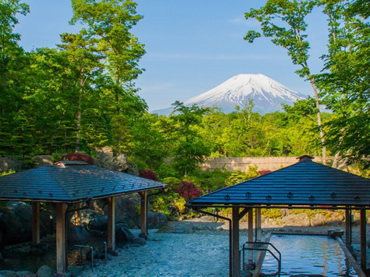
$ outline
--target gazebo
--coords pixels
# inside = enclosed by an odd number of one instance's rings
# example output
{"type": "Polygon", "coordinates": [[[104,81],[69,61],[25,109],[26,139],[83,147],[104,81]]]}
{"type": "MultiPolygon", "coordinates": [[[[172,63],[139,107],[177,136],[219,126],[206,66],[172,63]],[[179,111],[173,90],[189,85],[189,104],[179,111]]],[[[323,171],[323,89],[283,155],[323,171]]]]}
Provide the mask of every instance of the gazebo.
{"type": "MultiPolygon", "coordinates": [[[[239,231],[239,220],[248,213],[248,230],[253,230],[253,210],[256,209],[256,232],[258,233],[261,227],[261,208],[298,208],[321,209],[344,209],[346,213],[346,243],[348,247],[351,243],[351,210],[360,210],[361,254],[361,268],[366,271],[366,212],[370,207],[370,180],[362,177],[313,162],[311,156],[301,156],[296,164],[217,191],[189,201],[188,206],[199,210],[210,207],[227,208],[232,208],[232,218],[230,222],[230,276],[236,277],[240,276],[239,231]]],[[[248,241],[253,242],[253,233],[248,231],[248,241]]]]}
{"type": "Polygon", "coordinates": [[[56,165],[48,165],[5,176],[0,178],[0,200],[5,201],[25,201],[32,202],[33,210],[33,242],[36,244],[40,242],[40,202],[54,203],[56,207],[56,268],[58,276],[64,276],[67,270],[66,253],[66,222],[65,217],[68,205],[82,203],[92,200],[104,198],[108,200],[108,246],[111,250],[115,251],[115,197],[125,194],[138,192],[141,197],[141,232],[145,237],[148,232],[147,226],[148,204],[148,191],[155,189],[163,189],[166,185],[161,183],[127,174],[102,168],[97,166],[87,164],[86,162],[70,161],[60,162],[56,165]]]}

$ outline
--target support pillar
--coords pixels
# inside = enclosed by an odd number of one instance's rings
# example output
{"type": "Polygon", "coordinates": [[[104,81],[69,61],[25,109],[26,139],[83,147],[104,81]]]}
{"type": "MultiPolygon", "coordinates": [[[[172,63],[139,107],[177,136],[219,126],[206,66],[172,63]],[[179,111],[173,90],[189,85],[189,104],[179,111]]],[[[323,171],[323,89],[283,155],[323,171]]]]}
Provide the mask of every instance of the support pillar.
{"type": "Polygon", "coordinates": [[[32,240],[34,244],[39,244],[40,242],[40,202],[32,202],[33,215],[32,218],[32,240]]]}
{"type": "Polygon", "coordinates": [[[67,204],[63,203],[57,203],[56,206],[56,260],[57,274],[60,276],[64,276],[67,270],[66,247],[66,224],[65,215],[67,208],[67,204]]]}
{"type": "MultiPolygon", "coordinates": [[[[251,208],[248,213],[248,238],[249,246],[252,246],[253,240],[253,210],[255,209],[251,208]]],[[[253,250],[248,250],[248,257],[247,268],[252,269],[254,268],[253,254],[253,250]]]]}
{"type": "Polygon", "coordinates": [[[142,191],[144,192],[140,192],[141,200],[141,217],[140,215],[141,221],[141,232],[140,237],[142,237],[146,239],[148,238],[148,226],[147,222],[148,216],[148,195],[147,191],[142,191]]]}
{"type": "Polygon", "coordinates": [[[361,267],[364,272],[366,272],[367,268],[366,250],[366,209],[362,209],[361,211],[360,209],[360,218],[361,220],[360,225],[360,229],[361,247],[361,267]]]}
{"type": "Polygon", "coordinates": [[[262,219],[261,214],[261,208],[255,208],[255,241],[260,243],[262,235],[261,224],[262,219]]]}
{"type": "Polygon", "coordinates": [[[113,251],[115,251],[115,207],[115,196],[108,198],[108,248],[113,251]]]}
{"type": "Polygon", "coordinates": [[[232,274],[233,277],[240,277],[240,263],[239,242],[239,208],[237,207],[233,207],[232,210],[232,243],[231,247],[232,253],[232,266],[231,270],[232,274]]]}
{"type": "Polygon", "coordinates": [[[351,250],[352,248],[352,216],[351,209],[346,209],[345,212],[345,219],[346,235],[345,239],[347,248],[351,250]]]}

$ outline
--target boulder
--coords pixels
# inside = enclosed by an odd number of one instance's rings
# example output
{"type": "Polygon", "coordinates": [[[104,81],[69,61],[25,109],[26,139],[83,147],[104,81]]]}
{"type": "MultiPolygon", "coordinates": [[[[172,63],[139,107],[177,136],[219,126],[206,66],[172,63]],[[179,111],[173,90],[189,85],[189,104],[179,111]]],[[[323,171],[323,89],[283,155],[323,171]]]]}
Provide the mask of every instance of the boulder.
{"type": "Polygon", "coordinates": [[[32,161],[37,165],[35,166],[53,165],[53,160],[51,155],[40,155],[32,157],[32,161]]]}
{"type": "MultiPolygon", "coordinates": [[[[121,223],[125,224],[128,228],[134,228],[138,226],[139,224],[139,219],[138,208],[140,205],[140,197],[139,195],[135,193],[136,194],[132,194],[121,196],[116,198],[116,223],[121,223]]],[[[108,209],[107,205],[104,209],[104,213],[106,214],[108,213],[108,209]]]]}
{"type": "Polygon", "coordinates": [[[167,218],[165,214],[157,212],[149,211],[148,214],[148,228],[151,229],[158,229],[164,227],[166,224],[167,226],[167,218]]]}
{"type": "Polygon", "coordinates": [[[116,226],[116,241],[119,242],[133,242],[136,237],[133,234],[125,225],[119,224],[117,225],[116,226]]]}
{"type": "Polygon", "coordinates": [[[290,214],[284,217],[280,220],[280,223],[284,226],[309,226],[311,225],[310,222],[308,215],[305,213],[301,213],[299,214],[290,214]]]}
{"type": "Polygon", "coordinates": [[[106,146],[102,148],[97,150],[96,155],[96,159],[94,159],[94,164],[111,170],[128,173],[132,175],[138,176],[139,172],[138,171],[137,165],[134,163],[128,162],[127,157],[123,154],[121,154],[117,156],[115,156],[111,147],[106,146]]]}
{"type": "Polygon", "coordinates": [[[67,229],[67,236],[68,242],[77,242],[82,243],[86,241],[90,238],[90,235],[86,229],[85,226],[79,226],[69,225],[67,229]]]}
{"type": "Polygon", "coordinates": [[[17,273],[15,271],[7,270],[1,270],[0,273],[0,277],[18,277],[17,273]]]}
{"type": "MultiPolygon", "coordinates": [[[[9,201],[6,206],[6,208],[0,218],[0,232],[2,236],[3,241],[6,245],[20,243],[30,241],[32,238],[32,208],[31,204],[25,202],[9,201]]],[[[40,215],[40,231],[42,236],[50,232],[50,212],[46,212],[42,211],[40,215]]]]}
{"type": "Polygon", "coordinates": [[[48,265],[44,265],[42,266],[38,269],[36,274],[37,276],[38,277],[52,277],[52,272],[51,268],[48,265]]]}
{"type": "Polygon", "coordinates": [[[102,231],[107,231],[107,221],[108,217],[107,215],[103,215],[96,213],[91,215],[91,219],[88,224],[88,228],[89,230],[102,231]]]}
{"type": "Polygon", "coordinates": [[[326,224],[326,219],[324,215],[317,213],[319,214],[314,214],[311,220],[311,226],[321,226],[326,224]]]}
{"type": "Polygon", "coordinates": [[[18,171],[19,170],[22,168],[23,163],[12,157],[8,156],[3,156],[5,157],[0,157],[0,173],[4,172],[8,172],[10,170],[18,171]]]}
{"type": "Polygon", "coordinates": [[[16,272],[18,277],[37,277],[37,275],[36,274],[29,271],[18,271],[16,272]]]}
{"type": "Polygon", "coordinates": [[[71,277],[74,277],[81,276],[82,272],[83,272],[84,268],[83,266],[68,266],[69,273],[71,274],[71,277]]]}

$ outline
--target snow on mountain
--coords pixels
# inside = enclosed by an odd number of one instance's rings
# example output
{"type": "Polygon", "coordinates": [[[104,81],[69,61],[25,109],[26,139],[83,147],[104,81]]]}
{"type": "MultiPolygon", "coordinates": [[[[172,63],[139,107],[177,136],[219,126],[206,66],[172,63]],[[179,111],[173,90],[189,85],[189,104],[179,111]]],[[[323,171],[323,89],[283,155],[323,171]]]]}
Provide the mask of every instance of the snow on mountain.
{"type": "MultiPolygon", "coordinates": [[[[184,102],[184,106],[190,106],[196,104],[202,107],[210,107],[215,106],[221,108],[223,112],[228,113],[234,111],[236,106],[244,107],[248,99],[253,99],[255,105],[253,110],[262,114],[282,110],[282,104],[292,105],[296,100],[306,98],[306,96],[294,91],[266,76],[262,74],[239,74],[227,80],[218,86],[204,93],[194,97],[184,102]]],[[[161,110],[153,111],[155,113],[168,115],[172,111],[172,107],[170,108],[161,110]]]]}

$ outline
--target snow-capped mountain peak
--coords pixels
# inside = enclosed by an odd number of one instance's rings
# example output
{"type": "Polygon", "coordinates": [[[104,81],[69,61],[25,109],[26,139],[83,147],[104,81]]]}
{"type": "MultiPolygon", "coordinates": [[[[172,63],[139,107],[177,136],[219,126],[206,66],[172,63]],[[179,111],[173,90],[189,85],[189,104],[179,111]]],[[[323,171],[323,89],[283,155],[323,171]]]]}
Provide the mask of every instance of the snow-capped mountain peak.
{"type": "MultiPolygon", "coordinates": [[[[228,113],[234,111],[236,106],[244,107],[248,100],[252,98],[255,106],[253,110],[263,114],[283,109],[282,108],[281,104],[287,104],[292,105],[296,100],[306,98],[306,96],[298,93],[262,74],[240,74],[230,78],[216,87],[204,93],[194,97],[184,102],[184,106],[190,106],[194,104],[205,107],[210,107],[215,106],[221,108],[223,112],[228,113]]],[[[165,110],[153,111],[162,114],[170,112],[170,108],[165,110]]]]}

